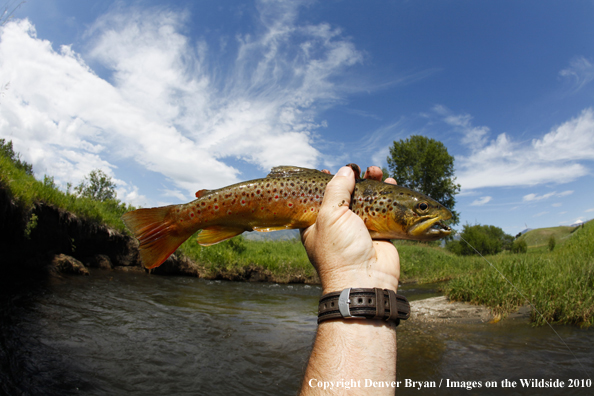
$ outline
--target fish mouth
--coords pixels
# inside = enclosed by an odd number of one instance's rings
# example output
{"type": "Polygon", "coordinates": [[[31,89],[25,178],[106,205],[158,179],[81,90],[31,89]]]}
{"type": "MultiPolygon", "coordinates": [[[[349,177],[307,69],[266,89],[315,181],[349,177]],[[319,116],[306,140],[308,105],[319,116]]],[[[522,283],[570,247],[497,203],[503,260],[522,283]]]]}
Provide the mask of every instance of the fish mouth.
{"type": "Polygon", "coordinates": [[[442,220],[440,216],[431,218],[427,218],[416,224],[409,230],[409,234],[417,238],[422,239],[438,239],[447,236],[451,233],[451,228],[440,221],[442,220]]]}

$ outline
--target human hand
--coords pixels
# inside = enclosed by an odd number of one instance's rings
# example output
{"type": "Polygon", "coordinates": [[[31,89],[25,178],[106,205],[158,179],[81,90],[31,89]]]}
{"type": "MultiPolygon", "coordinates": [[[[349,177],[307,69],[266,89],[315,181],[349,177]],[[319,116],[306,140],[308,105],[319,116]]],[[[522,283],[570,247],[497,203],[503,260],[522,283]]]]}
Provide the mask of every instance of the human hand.
{"type": "MultiPolygon", "coordinates": [[[[399,257],[396,249],[390,241],[373,241],[362,219],[349,209],[350,201],[355,184],[355,176],[352,169],[347,166],[340,169],[327,186],[322,204],[315,224],[301,231],[302,240],[310,260],[318,272],[322,285],[324,294],[352,287],[377,288],[397,290],[400,271],[399,257]]],[[[381,180],[382,172],[378,167],[369,167],[365,174],[366,178],[381,180]]],[[[387,179],[386,182],[396,183],[394,179],[387,179]]]]}

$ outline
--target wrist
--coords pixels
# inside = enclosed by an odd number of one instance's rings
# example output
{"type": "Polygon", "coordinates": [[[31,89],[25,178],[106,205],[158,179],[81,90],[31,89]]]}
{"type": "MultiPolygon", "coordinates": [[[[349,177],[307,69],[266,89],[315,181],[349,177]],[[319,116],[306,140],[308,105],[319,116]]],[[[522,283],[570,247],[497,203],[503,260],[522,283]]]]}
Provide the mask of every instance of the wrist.
{"type": "Polygon", "coordinates": [[[333,292],[341,291],[347,288],[376,288],[392,290],[396,292],[398,288],[398,278],[396,275],[370,269],[364,267],[362,268],[356,268],[352,269],[346,268],[339,271],[334,271],[331,273],[320,275],[323,294],[327,294],[333,292]]]}

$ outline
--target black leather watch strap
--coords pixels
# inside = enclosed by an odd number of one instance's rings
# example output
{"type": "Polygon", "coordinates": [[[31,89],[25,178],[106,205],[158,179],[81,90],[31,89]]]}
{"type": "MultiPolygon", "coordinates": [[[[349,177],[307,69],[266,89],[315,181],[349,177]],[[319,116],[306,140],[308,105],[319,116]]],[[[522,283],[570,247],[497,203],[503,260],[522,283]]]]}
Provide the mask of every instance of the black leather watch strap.
{"type": "Polygon", "coordinates": [[[410,305],[406,297],[396,294],[393,290],[374,288],[351,288],[346,289],[341,292],[334,292],[325,295],[320,299],[318,313],[318,323],[325,320],[341,318],[356,318],[375,319],[395,322],[398,325],[400,321],[408,319],[410,315],[410,305]]]}

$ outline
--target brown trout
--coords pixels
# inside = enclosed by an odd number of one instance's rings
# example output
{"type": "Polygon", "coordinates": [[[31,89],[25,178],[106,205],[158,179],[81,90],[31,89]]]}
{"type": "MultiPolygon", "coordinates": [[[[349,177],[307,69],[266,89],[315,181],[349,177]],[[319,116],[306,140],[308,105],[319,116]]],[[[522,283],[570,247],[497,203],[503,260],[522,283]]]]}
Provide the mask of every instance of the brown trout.
{"type": "MultiPolygon", "coordinates": [[[[150,269],[160,265],[186,240],[198,230],[202,230],[197,239],[200,245],[207,246],[226,240],[247,231],[266,232],[287,229],[305,228],[315,223],[327,184],[333,176],[316,170],[289,166],[274,167],[266,178],[243,182],[215,190],[201,190],[196,193],[197,199],[186,204],[134,210],[123,215],[122,219],[138,240],[141,260],[145,267],[150,269]]],[[[452,230],[440,221],[452,218],[450,211],[434,200],[422,194],[403,187],[373,180],[357,179],[351,202],[350,209],[362,218],[373,239],[400,239],[430,241],[449,235],[452,230]]]]}

